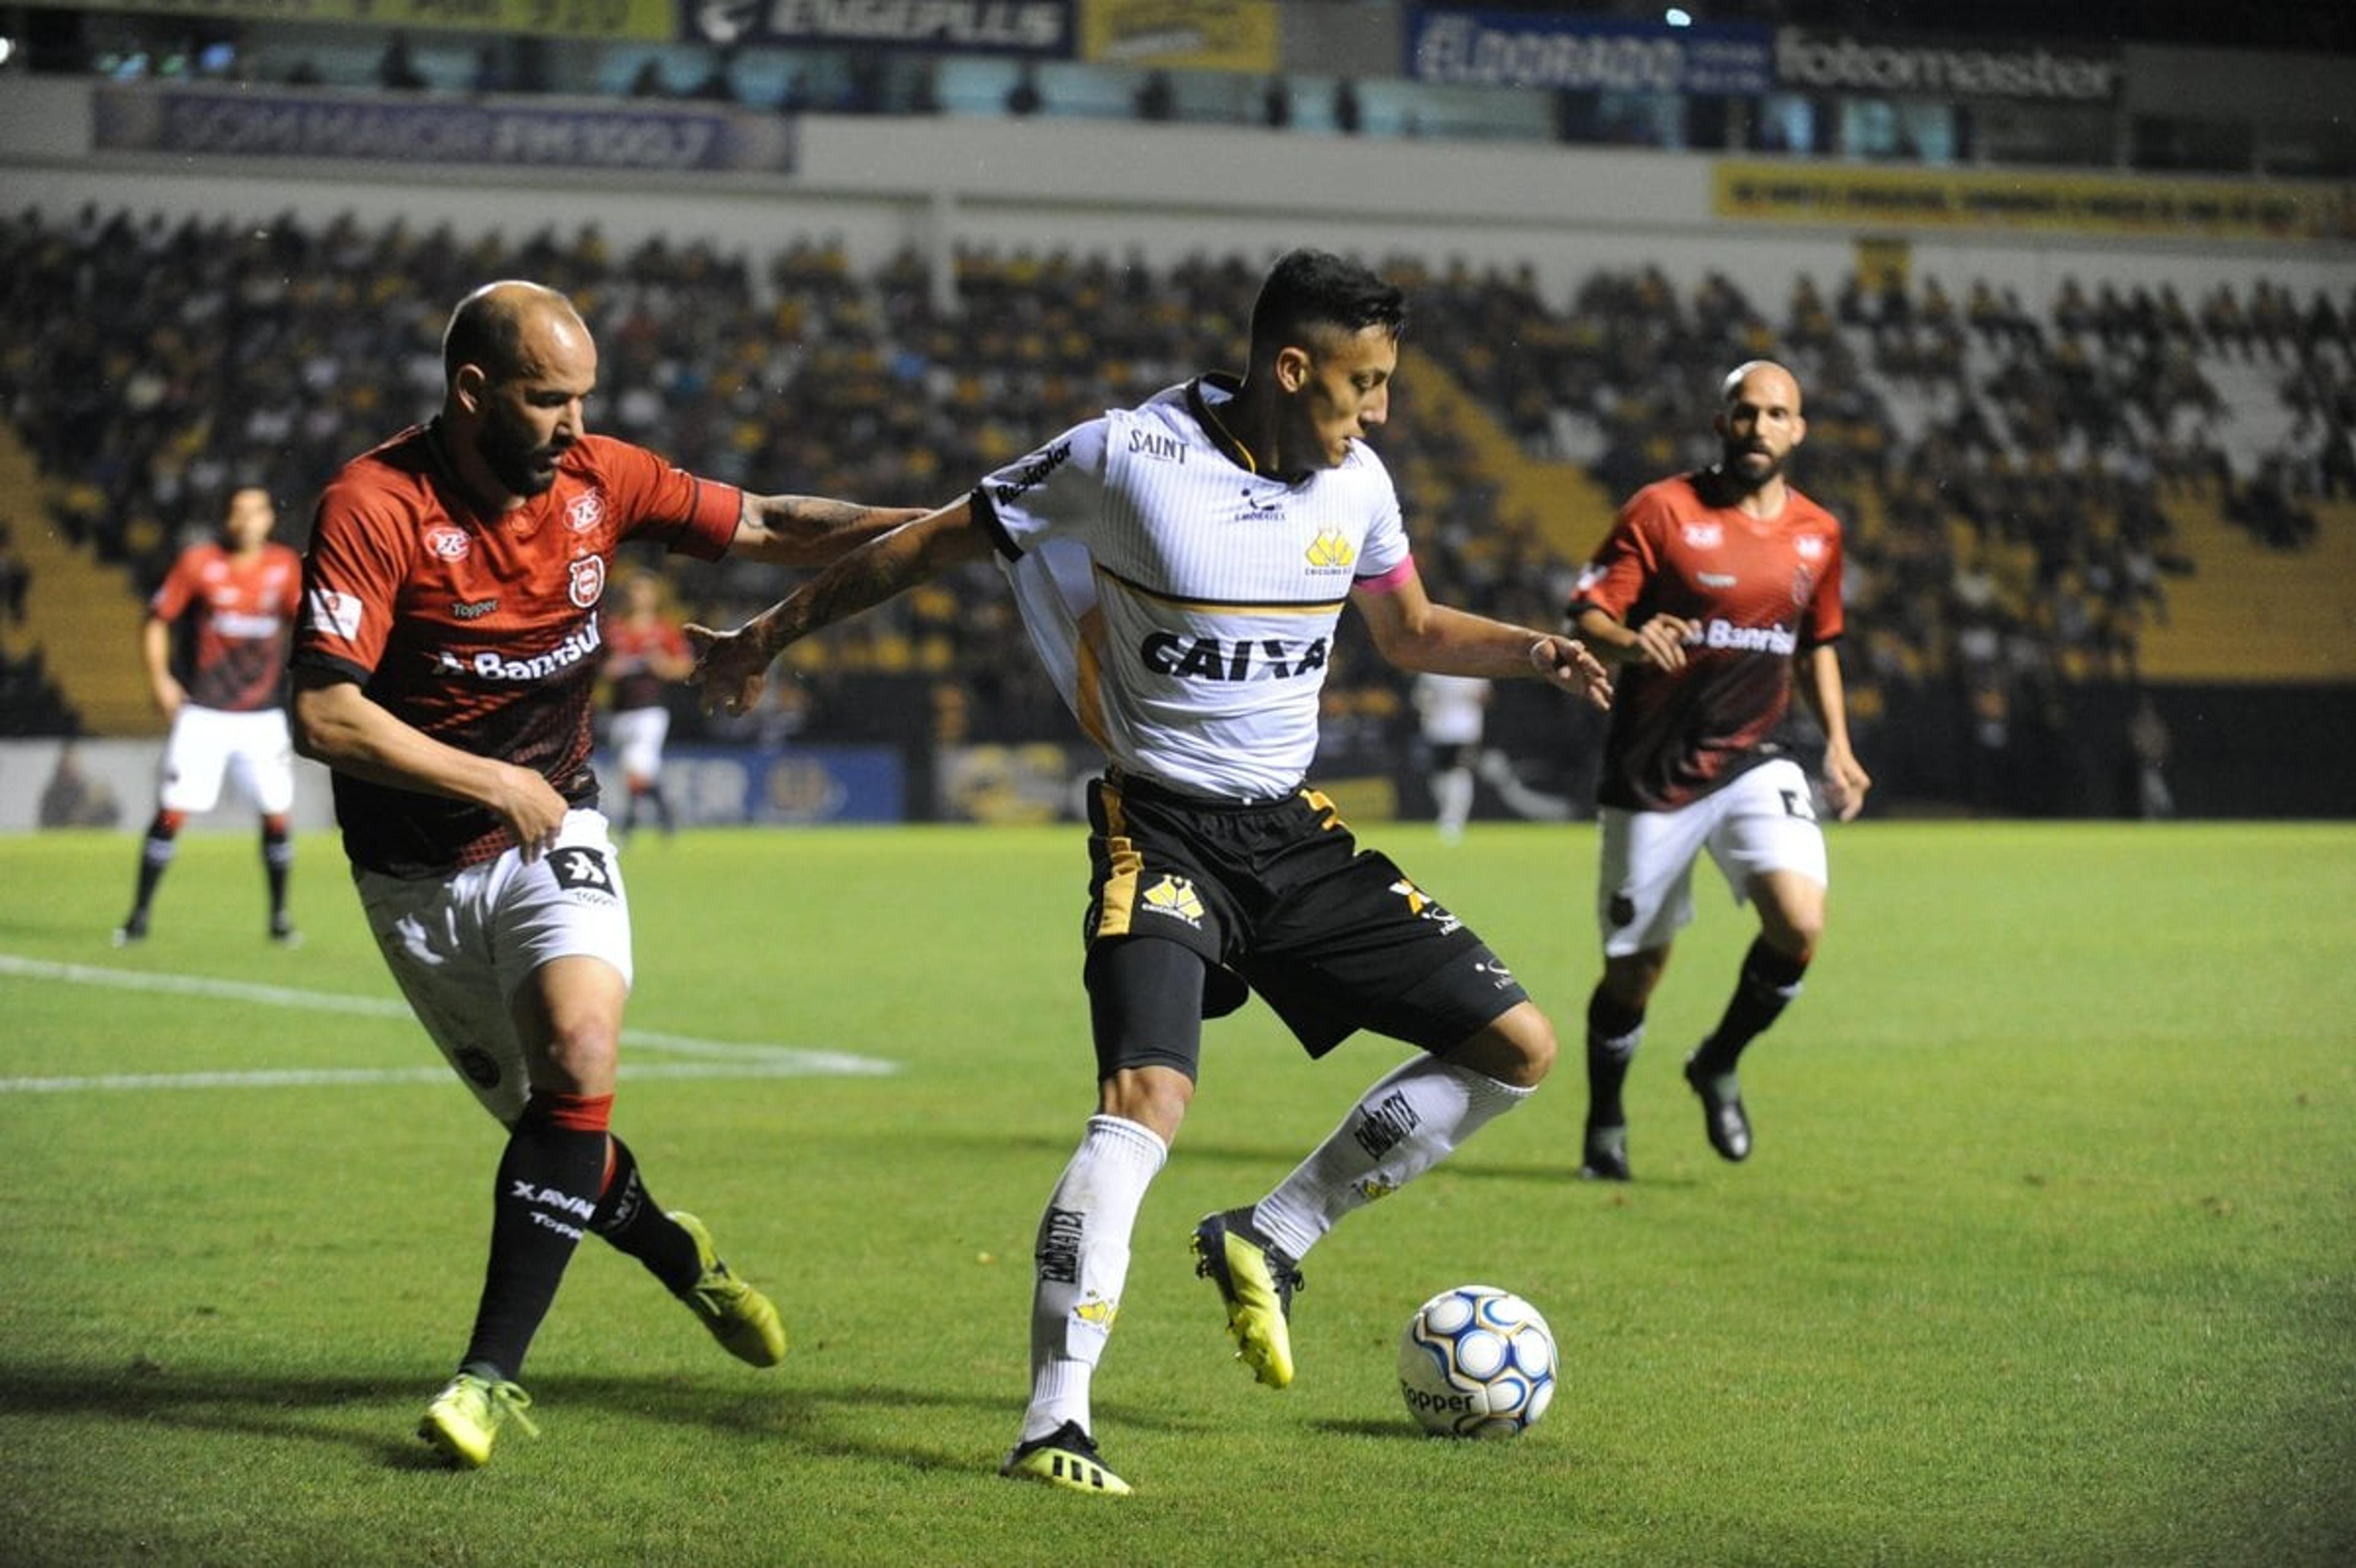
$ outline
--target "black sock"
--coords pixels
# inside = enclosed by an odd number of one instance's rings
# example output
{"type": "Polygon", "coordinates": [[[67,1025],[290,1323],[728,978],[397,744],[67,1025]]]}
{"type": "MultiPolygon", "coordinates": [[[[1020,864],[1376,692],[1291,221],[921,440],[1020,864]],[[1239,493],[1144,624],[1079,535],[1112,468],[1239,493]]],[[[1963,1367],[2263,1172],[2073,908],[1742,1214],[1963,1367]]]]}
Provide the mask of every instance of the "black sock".
{"type": "Polygon", "coordinates": [[[156,888],[176,854],[176,836],[180,823],[177,815],[159,811],[150,824],[143,843],[132,914],[135,918],[147,913],[156,888]]]}
{"type": "Polygon", "coordinates": [[[287,888],[294,853],[286,820],[282,817],[264,818],[262,835],[262,850],[268,887],[270,913],[273,922],[284,914],[287,888]]]}
{"type": "Polygon", "coordinates": [[[1643,1039],[1645,1014],[1643,1008],[1629,1008],[1599,985],[1591,995],[1587,1010],[1586,1060],[1589,1086],[1588,1126],[1617,1126],[1625,1123],[1621,1093],[1633,1055],[1643,1039]]]}
{"type": "Polygon", "coordinates": [[[618,1251],[641,1262],[673,1295],[687,1291],[701,1275],[701,1261],[692,1237],[655,1203],[642,1183],[634,1156],[618,1136],[610,1138],[611,1162],[605,1191],[589,1228],[618,1251]]]}
{"type": "Polygon", "coordinates": [[[1760,937],[1753,941],[1743,960],[1736,988],[1719,1027],[1697,1051],[1697,1069],[1715,1075],[1732,1072],[1743,1050],[1774,1021],[1788,1003],[1799,994],[1808,960],[1786,955],[1760,937]]]}
{"type": "Polygon", "coordinates": [[[611,1098],[535,1093],[513,1128],[498,1170],[490,1253],[478,1313],[464,1363],[494,1368],[507,1380],[519,1376],[530,1345],[551,1304],[575,1247],[594,1211],[605,1165],[607,1135],[602,1124],[611,1098]]]}
{"type": "Polygon", "coordinates": [[[654,806],[658,822],[662,833],[667,836],[675,831],[671,808],[665,795],[659,786],[649,786],[648,795],[654,806]]]}

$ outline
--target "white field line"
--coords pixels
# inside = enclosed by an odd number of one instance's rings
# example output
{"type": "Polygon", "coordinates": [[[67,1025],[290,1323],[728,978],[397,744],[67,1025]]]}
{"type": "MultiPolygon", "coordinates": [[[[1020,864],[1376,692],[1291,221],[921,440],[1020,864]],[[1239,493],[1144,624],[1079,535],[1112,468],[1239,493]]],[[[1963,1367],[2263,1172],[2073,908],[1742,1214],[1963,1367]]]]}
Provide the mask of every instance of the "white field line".
{"type": "MultiPolygon", "coordinates": [[[[311,1011],[407,1020],[411,1010],[400,1000],[309,990],[209,977],[132,971],[40,960],[0,953],[0,976],[135,992],[179,995],[311,1011]]],[[[622,1077],[643,1080],[889,1074],[899,1071],[895,1062],[850,1053],[806,1050],[773,1044],[719,1041],[659,1031],[625,1029],[625,1045],[698,1060],[622,1065],[622,1077]]],[[[0,1093],[112,1090],[378,1084],[446,1082],[451,1072],[445,1065],[393,1069],[303,1069],[45,1077],[0,1077],[0,1093]]]]}

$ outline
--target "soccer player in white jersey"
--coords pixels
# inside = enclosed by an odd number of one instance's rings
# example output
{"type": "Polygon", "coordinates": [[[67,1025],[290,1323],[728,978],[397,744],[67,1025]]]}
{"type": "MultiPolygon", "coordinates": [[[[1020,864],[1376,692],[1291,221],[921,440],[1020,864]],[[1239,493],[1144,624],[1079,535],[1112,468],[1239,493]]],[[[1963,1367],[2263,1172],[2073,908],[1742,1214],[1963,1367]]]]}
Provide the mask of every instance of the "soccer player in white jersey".
{"type": "Polygon", "coordinates": [[[1405,311],[1398,289],[1333,255],[1296,250],[1275,263],[1255,304],[1246,376],[1205,376],[1076,427],[985,480],[968,496],[860,548],[733,633],[691,627],[706,702],[739,712],[757,699],[769,664],[786,645],[963,561],[998,555],[1037,651],[1108,766],[1089,791],[1092,873],[1086,962],[1099,1086],[1099,1106],[1050,1197],[1036,1237],[1030,1406],[1001,1474],[1102,1495],[1130,1490],[1099,1456],[1090,1424],[1091,1380],[1119,1306],[1136,1215],[1195,1091],[1202,1019],[1233,1011],[1255,990],[1317,1057],[1363,1028],[1421,1048],[1376,1083],[1301,1166],[1256,1204],[1206,1216],[1194,1231],[1199,1272],[1218,1286],[1241,1357],[1263,1383],[1281,1388],[1293,1378],[1288,1317],[1301,1257],[1347,1212],[1405,1184],[1534,1090],[1556,1055],[1552,1026],[1479,937],[1380,853],[1360,849],[1330,801],[1303,783],[1314,754],[1320,694],[1341,609],[1355,603],[1381,654],[1398,667],[1488,677],[1544,677],[1603,706],[1611,690],[1601,667],[1578,642],[1431,603],[1418,579],[1390,477],[1363,438],[1384,421],[1405,311]]]}

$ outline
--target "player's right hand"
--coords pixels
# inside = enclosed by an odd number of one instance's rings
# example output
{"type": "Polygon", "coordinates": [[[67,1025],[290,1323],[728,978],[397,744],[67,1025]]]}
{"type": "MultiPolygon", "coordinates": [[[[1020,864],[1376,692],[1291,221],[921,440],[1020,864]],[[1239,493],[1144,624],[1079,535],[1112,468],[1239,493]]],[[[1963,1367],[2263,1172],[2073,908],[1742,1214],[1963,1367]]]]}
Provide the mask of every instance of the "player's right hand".
{"type": "Polygon", "coordinates": [[[701,689],[701,711],[742,715],[757,704],[765,687],[767,669],[776,656],[759,644],[751,624],[722,633],[692,623],[681,628],[695,656],[695,665],[686,679],[701,689]]]}
{"type": "Polygon", "coordinates": [[[512,835],[525,861],[533,861],[554,845],[571,807],[563,796],[536,770],[508,764],[500,781],[502,788],[489,805],[512,835]]]}

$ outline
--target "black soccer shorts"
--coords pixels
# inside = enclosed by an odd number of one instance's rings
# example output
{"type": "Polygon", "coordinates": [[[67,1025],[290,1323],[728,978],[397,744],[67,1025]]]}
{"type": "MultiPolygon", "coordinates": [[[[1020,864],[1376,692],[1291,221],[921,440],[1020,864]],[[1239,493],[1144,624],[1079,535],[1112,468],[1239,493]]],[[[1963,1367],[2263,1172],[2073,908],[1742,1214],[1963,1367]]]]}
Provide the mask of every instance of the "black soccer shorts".
{"type": "Polygon", "coordinates": [[[1095,781],[1089,794],[1092,877],[1085,934],[1089,946],[1143,935],[1178,943],[1201,956],[1207,969],[1202,1012],[1206,1019],[1232,1012],[1255,990],[1278,1013],[1312,1057],[1323,1056],[1355,1030],[1367,1029],[1437,1052],[1454,1049],[1528,996],[1479,936],[1378,852],[1362,849],[1329,799],[1308,787],[1282,799],[1245,805],[1199,800],[1146,781],[1115,776],[1095,781]]]}

